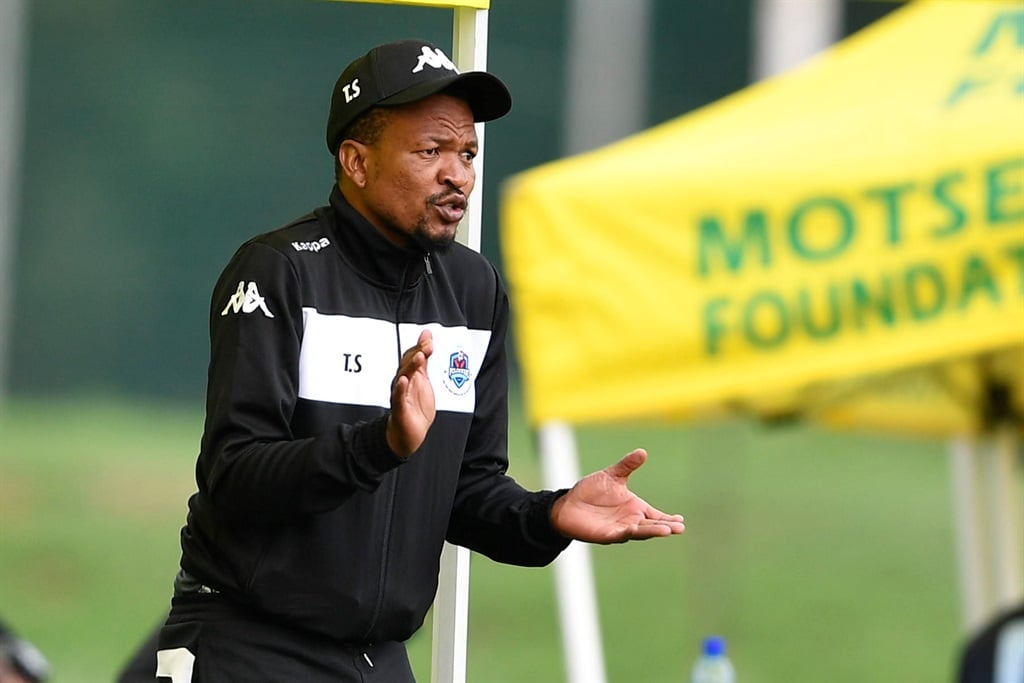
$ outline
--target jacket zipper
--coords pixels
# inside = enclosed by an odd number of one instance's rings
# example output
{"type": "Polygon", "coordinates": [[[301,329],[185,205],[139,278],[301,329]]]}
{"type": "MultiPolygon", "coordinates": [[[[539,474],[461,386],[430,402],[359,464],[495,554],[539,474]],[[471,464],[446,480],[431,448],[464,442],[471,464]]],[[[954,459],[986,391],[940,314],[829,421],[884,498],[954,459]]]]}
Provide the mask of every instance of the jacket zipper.
{"type": "Polygon", "coordinates": [[[363,640],[367,642],[376,626],[383,609],[386,576],[388,567],[390,535],[394,513],[394,508],[399,472],[395,470],[388,492],[386,509],[388,514],[383,532],[381,561],[378,579],[378,588],[373,613],[363,640]]]}
{"type": "MultiPolygon", "coordinates": [[[[400,471],[395,469],[388,492],[386,508],[388,512],[382,540],[382,552],[378,582],[378,587],[374,610],[363,640],[368,639],[375,628],[383,609],[384,597],[389,555],[390,541],[390,535],[394,514],[395,502],[400,471]]],[[[403,352],[400,335],[400,317],[401,305],[410,265],[408,261],[403,269],[394,310],[394,322],[398,363],[400,364],[403,352]]],[[[429,255],[424,255],[426,272],[431,273],[429,255]]]]}

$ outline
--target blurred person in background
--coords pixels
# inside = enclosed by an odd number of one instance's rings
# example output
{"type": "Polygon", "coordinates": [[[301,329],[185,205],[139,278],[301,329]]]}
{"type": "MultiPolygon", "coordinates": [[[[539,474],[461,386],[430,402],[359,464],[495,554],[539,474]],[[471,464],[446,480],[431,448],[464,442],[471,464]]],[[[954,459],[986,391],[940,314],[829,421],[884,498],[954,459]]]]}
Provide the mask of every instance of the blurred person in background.
{"type": "Polygon", "coordinates": [[[420,628],[436,593],[441,550],[445,539],[505,563],[538,567],[550,563],[573,540],[610,544],[682,533],[683,517],[658,511],[629,490],[626,479],[647,460],[642,448],[562,491],[527,491],[506,474],[508,375],[505,346],[509,315],[506,293],[497,271],[485,258],[454,240],[476,180],[473,162],[479,147],[474,123],[498,119],[512,108],[505,84],[488,72],[460,73],[443,50],[423,41],[400,41],[376,47],[344,69],[333,91],[326,136],[336,173],[328,204],[275,231],[255,237],[240,247],[214,287],[210,313],[211,345],[206,422],[196,469],[198,491],[191,497],[170,613],[161,631],[155,657],[144,648],[136,659],[155,661],[160,681],[343,681],[411,683],[414,679],[403,643],[420,628]]]}
{"type": "Polygon", "coordinates": [[[997,615],[970,638],[961,652],[956,683],[1024,683],[1024,602],[997,615]]]}
{"type": "Polygon", "coordinates": [[[0,619],[0,683],[42,683],[48,679],[50,671],[49,663],[42,653],[30,642],[20,637],[0,619]]]}

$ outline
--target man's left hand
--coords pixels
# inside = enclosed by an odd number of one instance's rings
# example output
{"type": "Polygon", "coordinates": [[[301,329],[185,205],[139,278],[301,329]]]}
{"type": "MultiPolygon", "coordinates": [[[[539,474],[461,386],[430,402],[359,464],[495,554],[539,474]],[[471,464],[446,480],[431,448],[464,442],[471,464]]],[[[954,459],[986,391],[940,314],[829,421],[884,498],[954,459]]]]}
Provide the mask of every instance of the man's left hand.
{"type": "Polygon", "coordinates": [[[651,506],[628,489],[627,478],[647,460],[647,452],[642,449],[636,449],[611,466],[589,475],[578,481],[568,493],[557,500],[552,509],[551,517],[554,528],[563,536],[591,543],[607,544],[646,539],[682,533],[685,529],[683,516],[663,513],[651,506]]]}

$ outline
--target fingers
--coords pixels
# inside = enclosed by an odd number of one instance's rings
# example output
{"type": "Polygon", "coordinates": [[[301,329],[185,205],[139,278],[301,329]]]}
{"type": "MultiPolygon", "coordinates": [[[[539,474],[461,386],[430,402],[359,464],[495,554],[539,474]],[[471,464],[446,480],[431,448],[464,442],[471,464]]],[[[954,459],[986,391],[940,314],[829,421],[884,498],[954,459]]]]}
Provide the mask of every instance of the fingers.
{"type": "Polygon", "coordinates": [[[651,538],[662,537],[679,534],[685,531],[682,515],[667,515],[659,512],[657,517],[647,517],[641,520],[629,531],[627,540],[645,540],[651,538]]]}
{"type": "Polygon", "coordinates": [[[639,448],[627,454],[618,462],[606,468],[606,472],[613,477],[625,479],[645,463],[647,459],[647,453],[645,449],[639,448]]]}
{"type": "Polygon", "coordinates": [[[424,354],[428,357],[432,354],[433,346],[432,334],[430,330],[425,329],[419,334],[417,345],[424,354]]]}
{"type": "Polygon", "coordinates": [[[433,346],[432,333],[428,330],[423,330],[418,337],[417,344],[405,351],[400,362],[400,370],[411,364],[416,365],[424,364],[433,352],[433,346]]]}
{"type": "Polygon", "coordinates": [[[428,330],[422,330],[418,338],[417,344],[404,352],[400,365],[404,366],[408,363],[412,363],[416,365],[425,364],[426,360],[432,355],[433,349],[433,344],[432,333],[428,330]]]}
{"type": "Polygon", "coordinates": [[[433,354],[433,346],[432,333],[428,330],[422,330],[418,338],[417,344],[411,347],[404,352],[400,361],[398,370],[392,384],[393,393],[398,386],[398,382],[401,377],[410,377],[418,371],[426,372],[427,359],[433,354]]]}
{"type": "Polygon", "coordinates": [[[650,522],[668,530],[668,534],[682,534],[686,529],[683,517],[680,515],[667,515],[663,518],[658,520],[651,520],[650,522]]]}
{"type": "Polygon", "coordinates": [[[391,403],[393,407],[394,407],[400,404],[404,396],[408,391],[410,381],[408,377],[401,375],[397,375],[392,384],[391,403]]]}
{"type": "Polygon", "coordinates": [[[423,330],[419,335],[417,343],[402,354],[397,372],[391,384],[391,413],[388,418],[386,437],[391,451],[404,458],[417,450],[422,443],[435,417],[435,406],[433,392],[427,372],[427,361],[433,352],[433,340],[430,330],[423,330]]]}
{"type": "Polygon", "coordinates": [[[642,527],[659,527],[666,530],[664,534],[660,533],[657,535],[666,535],[682,533],[685,529],[685,521],[683,516],[679,514],[669,514],[661,511],[648,505],[644,513],[644,517],[639,524],[642,527]]]}
{"type": "Polygon", "coordinates": [[[640,524],[633,529],[626,540],[644,540],[668,536],[682,532],[674,530],[666,524],[656,523],[647,521],[640,524]]]}
{"type": "Polygon", "coordinates": [[[671,534],[675,534],[682,533],[685,529],[685,521],[683,515],[666,513],[647,504],[644,516],[643,524],[652,524],[661,525],[669,529],[671,534]]]}

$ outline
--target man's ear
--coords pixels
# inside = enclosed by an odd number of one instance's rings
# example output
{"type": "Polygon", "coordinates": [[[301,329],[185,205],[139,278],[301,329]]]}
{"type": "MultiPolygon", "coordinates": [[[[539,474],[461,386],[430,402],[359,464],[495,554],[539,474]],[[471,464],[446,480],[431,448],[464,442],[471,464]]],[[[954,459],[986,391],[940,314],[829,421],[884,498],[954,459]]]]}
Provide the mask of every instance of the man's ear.
{"type": "Polygon", "coordinates": [[[362,143],[351,139],[346,139],[341,143],[338,153],[338,158],[343,175],[359,188],[365,188],[367,176],[366,157],[369,148],[362,143]]]}

